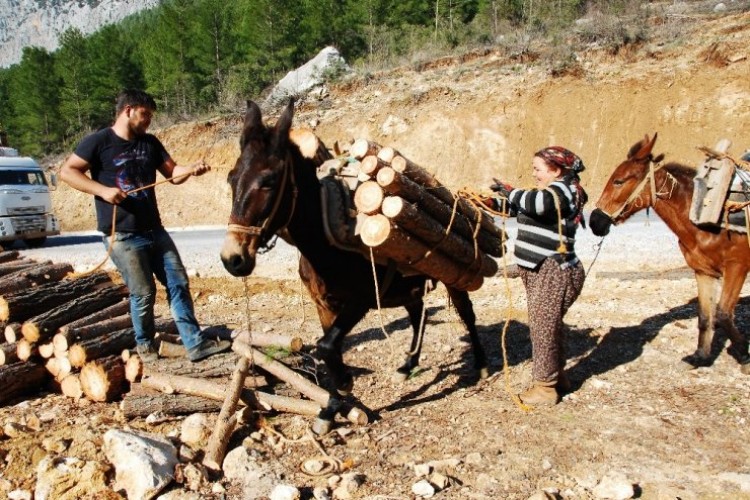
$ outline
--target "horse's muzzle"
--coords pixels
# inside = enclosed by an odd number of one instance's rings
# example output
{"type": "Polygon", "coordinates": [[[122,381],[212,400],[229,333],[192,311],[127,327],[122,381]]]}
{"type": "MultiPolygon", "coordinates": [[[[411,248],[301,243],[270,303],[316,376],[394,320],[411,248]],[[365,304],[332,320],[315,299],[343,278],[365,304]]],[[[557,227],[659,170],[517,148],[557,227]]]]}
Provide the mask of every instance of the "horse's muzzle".
{"type": "Polygon", "coordinates": [[[593,233],[597,236],[602,237],[607,235],[613,222],[611,218],[601,210],[597,208],[591,214],[589,220],[589,225],[593,233]]]}
{"type": "Polygon", "coordinates": [[[232,275],[238,277],[243,277],[248,276],[253,272],[256,262],[255,255],[250,255],[247,246],[239,244],[235,238],[228,235],[221,250],[220,257],[225,268],[232,275]]]}

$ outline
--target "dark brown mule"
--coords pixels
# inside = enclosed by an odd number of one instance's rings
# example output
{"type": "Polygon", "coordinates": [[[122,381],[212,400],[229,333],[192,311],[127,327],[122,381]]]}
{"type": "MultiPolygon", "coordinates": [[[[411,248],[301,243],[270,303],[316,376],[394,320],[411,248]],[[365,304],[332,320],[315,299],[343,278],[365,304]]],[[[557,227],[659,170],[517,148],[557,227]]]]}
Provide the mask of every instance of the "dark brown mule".
{"type": "MultiPolygon", "coordinates": [[[[342,395],[352,390],[353,379],[342,357],[342,346],[344,338],[370,309],[377,307],[374,278],[371,263],[360,254],[342,250],[330,244],[325,235],[321,209],[320,183],[316,176],[316,161],[304,158],[290,136],[294,107],[291,101],[274,127],[263,125],[260,108],[254,103],[249,101],[240,140],[241,154],[228,177],[232,190],[232,205],[227,236],[221,252],[221,258],[226,269],[234,276],[249,276],[254,269],[256,253],[276,233],[288,234],[288,241],[301,251],[299,273],[316,305],[324,334],[317,344],[317,353],[325,363],[335,388],[342,395]]],[[[420,342],[419,328],[422,311],[424,290],[429,280],[424,276],[405,277],[378,264],[376,271],[378,282],[386,289],[381,301],[382,307],[405,306],[414,331],[410,354],[399,372],[407,374],[418,365],[420,342]]],[[[469,333],[473,349],[476,369],[486,377],[486,358],[478,337],[473,309],[468,293],[448,288],[449,295],[469,333]]]]}
{"type": "Polygon", "coordinates": [[[676,163],[659,164],[664,155],[654,157],[652,153],[657,134],[651,139],[647,136],[631,148],[625,161],[616,168],[607,182],[590,219],[591,230],[598,236],[606,236],[612,223],[619,224],[644,208],[651,207],[678,238],[680,248],[688,265],[694,270],[698,287],[698,325],[699,329],[698,346],[695,354],[684,359],[693,366],[711,363],[711,348],[715,327],[722,328],[732,341],[728,352],[742,364],[742,373],[750,373],[750,359],[747,340],[734,324],[734,311],[750,265],[750,246],[746,235],[724,230],[707,230],[699,228],[690,221],[689,214],[693,192],[695,169],[676,163]],[[721,285],[721,293],[718,298],[716,292],[721,285]]]}

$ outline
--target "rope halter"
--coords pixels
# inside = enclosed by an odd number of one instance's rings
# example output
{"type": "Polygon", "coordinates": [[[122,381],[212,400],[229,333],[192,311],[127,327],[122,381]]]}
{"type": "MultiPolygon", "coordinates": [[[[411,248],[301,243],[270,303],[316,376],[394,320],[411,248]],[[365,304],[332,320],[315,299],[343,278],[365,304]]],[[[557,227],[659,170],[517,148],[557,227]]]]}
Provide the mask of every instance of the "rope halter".
{"type": "MultiPolygon", "coordinates": [[[[647,184],[651,186],[651,192],[647,206],[655,206],[658,195],[656,188],[655,174],[657,170],[661,169],[663,165],[659,164],[655,165],[653,160],[650,156],[648,159],[648,172],[635,188],[620,208],[613,212],[609,213],[599,207],[599,210],[610,218],[614,223],[622,214],[636,199],[640,199],[641,195],[647,184]]],[[[671,174],[667,174],[670,178],[674,179],[671,174]]]]}

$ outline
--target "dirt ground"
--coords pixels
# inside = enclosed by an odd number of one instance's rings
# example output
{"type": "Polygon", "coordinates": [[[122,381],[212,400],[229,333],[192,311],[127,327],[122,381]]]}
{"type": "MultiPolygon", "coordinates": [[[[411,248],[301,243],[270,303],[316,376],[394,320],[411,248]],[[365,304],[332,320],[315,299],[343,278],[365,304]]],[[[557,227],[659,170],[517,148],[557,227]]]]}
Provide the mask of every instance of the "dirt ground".
{"type": "MultiPolygon", "coordinates": [[[[722,350],[711,367],[686,370],[680,359],[695,350],[697,335],[694,281],[671,241],[668,251],[639,254],[637,234],[621,246],[611,247],[589,274],[582,294],[569,313],[569,373],[576,387],[558,406],[525,411],[509,395],[523,390],[531,378],[531,352],[522,286],[518,280],[490,279],[472,296],[483,344],[490,358],[491,378],[479,381],[471,369],[472,358],[465,334],[441,287],[427,298],[429,317],[421,373],[399,384],[391,376],[403,360],[411,333],[403,310],[383,310],[382,322],[374,311],[347,337],[344,360],[356,369],[355,394],[376,419],[361,429],[339,420],[339,430],[320,440],[326,452],[365,477],[354,498],[414,498],[415,465],[441,460],[450,484],[436,498],[528,498],[545,490],[554,498],[595,499],[595,486],[608,474],[621,473],[635,488],[635,497],[649,499],[750,499],[750,449],[749,445],[750,377],[741,374],[736,362],[722,350]],[[507,318],[510,322],[503,351],[502,330],[507,318]]],[[[677,41],[658,42],[616,55],[595,49],[577,54],[580,71],[554,79],[542,64],[524,63],[499,52],[401,69],[330,87],[324,99],[306,101],[296,119],[300,125],[312,125],[327,144],[364,137],[395,147],[452,187],[485,186],[496,175],[520,184],[529,183],[528,164],[533,151],[551,143],[564,144],[580,153],[588,167],[583,178],[594,200],[610,171],[643,134],[660,133],[657,148],[671,159],[697,163],[702,158],[695,148],[729,136],[737,154],[750,145],[750,13],[705,20],[677,41]]],[[[47,454],[47,442],[67,442],[62,455],[107,463],[100,449],[104,431],[131,426],[168,435],[180,427],[180,419],[152,425],[142,419],[124,420],[117,403],[96,404],[51,394],[0,409],[0,423],[40,420],[39,430],[12,439],[0,438],[0,496],[18,488],[34,490],[34,465],[47,454]]],[[[311,347],[320,334],[314,308],[293,274],[264,279],[193,278],[191,282],[201,322],[297,334],[311,347]]],[[[160,201],[167,227],[225,223],[230,201],[225,177],[237,154],[238,118],[232,117],[178,125],[157,132],[180,163],[205,158],[215,166],[215,173],[179,187],[161,186],[160,201]]],[[[229,447],[247,445],[286,482],[302,489],[304,499],[328,480],[301,472],[300,463],[321,453],[310,443],[248,439],[256,425],[237,430],[229,447]]],[[[54,198],[66,230],[92,229],[94,220],[88,200],[61,186],[54,198]]],[[[304,436],[311,418],[268,414],[262,422],[290,440],[304,436]]],[[[212,494],[211,484],[203,484],[199,498],[248,498],[241,485],[213,477],[226,491],[212,494]]],[[[746,333],[750,321],[746,286],[737,310],[737,325],[746,333]]]]}

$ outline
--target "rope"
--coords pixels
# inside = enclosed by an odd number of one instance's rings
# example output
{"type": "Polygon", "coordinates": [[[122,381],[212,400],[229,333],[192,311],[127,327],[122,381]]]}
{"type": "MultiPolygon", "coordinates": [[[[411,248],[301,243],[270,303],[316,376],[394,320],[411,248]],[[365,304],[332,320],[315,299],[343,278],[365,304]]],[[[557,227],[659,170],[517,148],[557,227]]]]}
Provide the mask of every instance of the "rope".
{"type": "Polygon", "coordinates": [[[377,310],[380,328],[383,333],[387,339],[391,338],[385,328],[382,317],[380,296],[379,285],[376,272],[376,268],[373,249],[369,247],[371,267],[372,268],[375,291],[377,310]]]}

